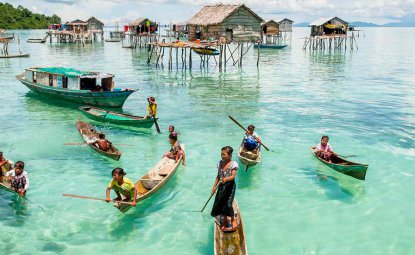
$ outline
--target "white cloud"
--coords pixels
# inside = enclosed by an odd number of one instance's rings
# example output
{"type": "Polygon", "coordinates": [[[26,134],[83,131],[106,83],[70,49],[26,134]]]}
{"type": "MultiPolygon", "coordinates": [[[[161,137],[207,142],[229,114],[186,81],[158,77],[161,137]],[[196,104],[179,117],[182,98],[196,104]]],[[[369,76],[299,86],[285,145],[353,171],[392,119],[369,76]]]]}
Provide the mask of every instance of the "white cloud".
{"type": "Polygon", "coordinates": [[[55,13],[60,16],[63,20],[72,20],[76,18],[86,19],[91,16],[95,16],[104,21],[112,21],[126,19],[132,19],[145,16],[161,22],[178,21],[184,21],[188,19],[204,5],[217,3],[232,4],[243,3],[254,10],[261,16],[266,19],[288,17],[298,22],[305,21],[311,21],[319,17],[334,16],[339,16],[344,19],[350,21],[354,21],[358,20],[376,22],[386,22],[401,18],[408,14],[415,13],[415,0],[352,0],[348,1],[340,0],[248,0],[244,1],[226,0],[159,0],[145,1],[123,0],[20,0],[10,1],[0,0],[2,2],[9,2],[16,5],[20,4],[26,7],[33,6],[32,9],[50,15],[55,13]]]}

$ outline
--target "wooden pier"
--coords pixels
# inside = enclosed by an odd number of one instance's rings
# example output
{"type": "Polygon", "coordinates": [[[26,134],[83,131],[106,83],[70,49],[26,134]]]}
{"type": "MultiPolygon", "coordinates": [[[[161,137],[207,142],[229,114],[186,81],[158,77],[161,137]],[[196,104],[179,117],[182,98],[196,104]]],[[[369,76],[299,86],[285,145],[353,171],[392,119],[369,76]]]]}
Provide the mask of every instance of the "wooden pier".
{"type": "Polygon", "coordinates": [[[347,49],[347,42],[349,38],[349,46],[352,51],[354,48],[358,49],[356,39],[353,33],[349,36],[344,34],[335,35],[337,34],[332,35],[312,36],[308,36],[304,38],[303,50],[307,50],[307,48],[312,51],[321,50],[338,50],[347,49]]]}
{"type": "MultiPolygon", "coordinates": [[[[200,57],[200,68],[208,68],[209,64],[209,61],[214,61],[215,65],[219,67],[219,70],[226,70],[228,66],[242,68],[243,62],[243,58],[248,52],[254,44],[253,42],[236,42],[228,43],[217,41],[205,43],[185,42],[163,42],[153,42],[147,43],[148,58],[147,62],[149,65],[155,62],[156,67],[164,68],[165,54],[167,58],[167,66],[169,70],[173,70],[174,66],[178,69],[192,69],[193,65],[193,56],[196,55],[200,57]],[[215,54],[197,54],[193,49],[203,49],[211,51],[215,51],[215,54]]],[[[257,67],[259,63],[259,51],[258,49],[257,67]]]]}

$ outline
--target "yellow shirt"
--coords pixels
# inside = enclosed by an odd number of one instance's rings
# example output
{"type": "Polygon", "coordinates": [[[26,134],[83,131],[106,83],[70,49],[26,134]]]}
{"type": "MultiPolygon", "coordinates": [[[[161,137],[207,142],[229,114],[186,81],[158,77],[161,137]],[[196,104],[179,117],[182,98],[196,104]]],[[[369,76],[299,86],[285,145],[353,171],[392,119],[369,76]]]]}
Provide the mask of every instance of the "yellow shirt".
{"type": "Polygon", "coordinates": [[[123,184],[120,186],[117,181],[116,182],[113,178],[111,181],[108,186],[109,189],[110,187],[110,189],[114,187],[120,188],[122,186],[127,185],[131,188],[135,187],[134,186],[133,182],[129,179],[124,177],[123,180],[123,184]]]}
{"type": "MultiPolygon", "coordinates": [[[[157,114],[157,104],[152,104],[151,107],[152,113],[155,117],[157,114]]],[[[149,115],[151,115],[150,106],[147,106],[147,109],[149,113],[149,115]]]]}

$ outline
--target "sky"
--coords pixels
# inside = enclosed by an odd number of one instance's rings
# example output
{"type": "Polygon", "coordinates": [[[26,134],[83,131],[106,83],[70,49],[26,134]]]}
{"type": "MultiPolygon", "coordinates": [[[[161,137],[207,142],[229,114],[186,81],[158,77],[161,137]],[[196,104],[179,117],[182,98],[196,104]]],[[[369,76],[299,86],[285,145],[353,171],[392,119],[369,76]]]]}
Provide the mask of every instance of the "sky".
{"type": "Polygon", "coordinates": [[[254,11],[265,20],[273,19],[278,21],[283,18],[289,18],[297,23],[304,22],[310,22],[319,18],[337,16],[349,22],[360,21],[382,24],[390,22],[398,22],[415,16],[415,0],[351,0],[347,1],[341,0],[250,0],[243,1],[219,0],[153,0],[149,1],[133,0],[0,0],[0,2],[6,2],[16,6],[21,5],[34,12],[41,13],[48,15],[56,14],[61,17],[63,22],[78,19],[87,19],[92,16],[96,17],[106,24],[114,24],[118,21],[121,25],[137,18],[144,17],[166,24],[186,21],[201,9],[203,5],[220,3],[227,4],[236,4],[243,3],[254,11]]]}

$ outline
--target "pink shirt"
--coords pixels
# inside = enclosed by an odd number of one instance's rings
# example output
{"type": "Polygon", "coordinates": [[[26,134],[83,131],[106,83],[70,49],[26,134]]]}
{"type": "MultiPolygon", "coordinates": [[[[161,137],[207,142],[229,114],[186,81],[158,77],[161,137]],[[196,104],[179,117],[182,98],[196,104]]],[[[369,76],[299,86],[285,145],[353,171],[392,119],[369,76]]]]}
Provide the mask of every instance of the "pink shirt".
{"type": "Polygon", "coordinates": [[[332,152],[332,149],[331,147],[327,142],[326,146],[323,146],[320,142],[317,146],[317,150],[322,151],[328,152],[332,152]]]}

